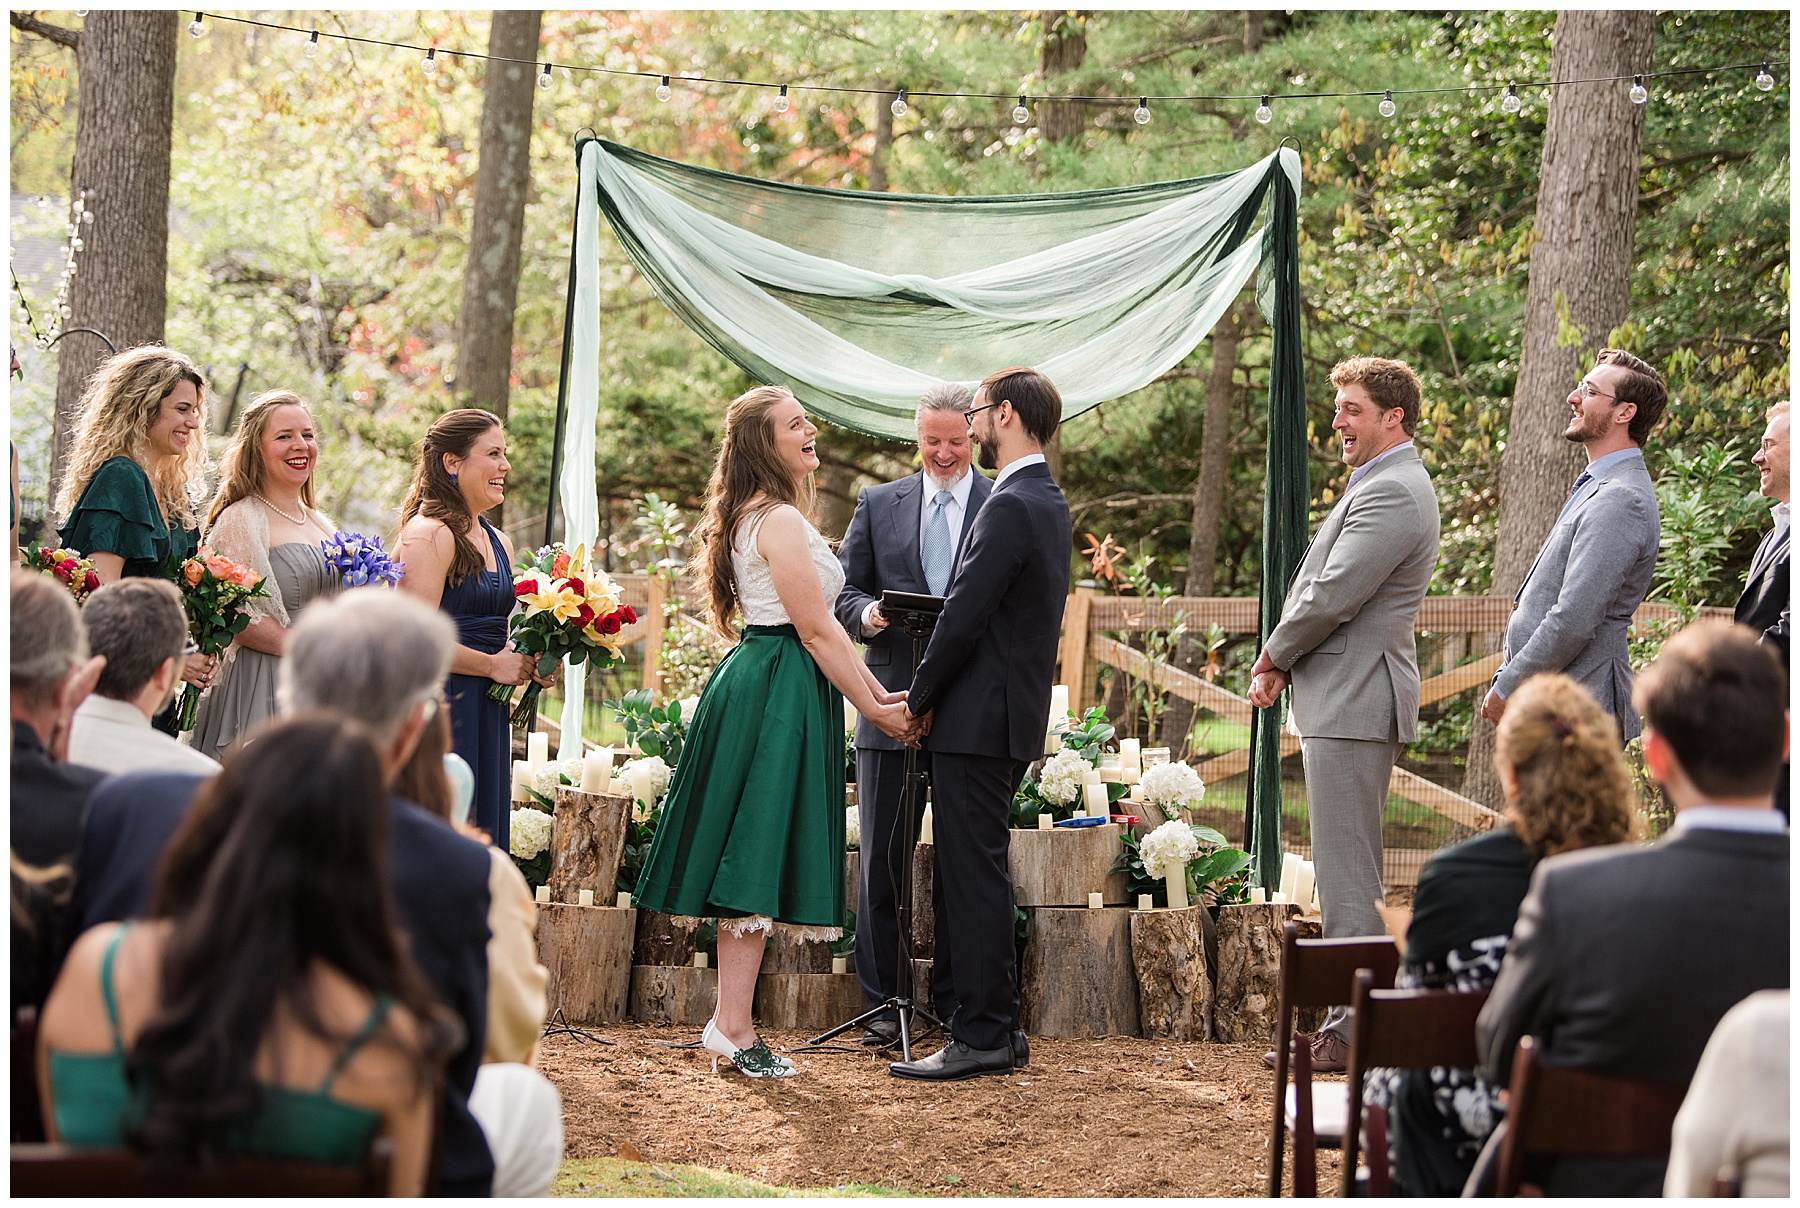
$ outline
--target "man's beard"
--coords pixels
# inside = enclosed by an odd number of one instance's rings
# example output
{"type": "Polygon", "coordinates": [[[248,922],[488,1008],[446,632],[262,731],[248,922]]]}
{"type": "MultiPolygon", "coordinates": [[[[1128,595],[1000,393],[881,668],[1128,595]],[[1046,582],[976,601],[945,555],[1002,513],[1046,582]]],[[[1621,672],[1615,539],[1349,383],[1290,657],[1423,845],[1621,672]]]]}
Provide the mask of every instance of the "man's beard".
{"type": "Polygon", "coordinates": [[[173,682],[152,714],[153,717],[168,709],[185,686],[185,682],[181,679],[179,674],[182,663],[182,657],[177,655],[177,674],[173,682]]]}
{"type": "Polygon", "coordinates": [[[977,461],[981,468],[988,470],[998,470],[996,451],[990,441],[982,440],[978,442],[977,461]]]}
{"type": "Polygon", "coordinates": [[[1605,435],[1606,428],[1610,422],[1610,414],[1591,418],[1583,412],[1578,425],[1565,429],[1564,438],[1572,443],[1586,444],[1599,439],[1605,435]]]}

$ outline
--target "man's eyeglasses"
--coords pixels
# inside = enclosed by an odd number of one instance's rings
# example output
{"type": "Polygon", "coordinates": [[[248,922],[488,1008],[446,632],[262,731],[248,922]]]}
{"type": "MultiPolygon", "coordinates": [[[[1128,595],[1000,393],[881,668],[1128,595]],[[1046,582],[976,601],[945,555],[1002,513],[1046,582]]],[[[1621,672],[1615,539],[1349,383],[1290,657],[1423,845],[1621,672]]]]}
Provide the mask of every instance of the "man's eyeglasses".
{"type": "MultiPolygon", "coordinates": [[[[962,414],[966,424],[972,425],[974,416],[981,412],[1002,405],[999,402],[988,404],[965,411],[962,414]]],[[[1001,400],[1002,403],[1008,400],[1001,400]]]]}
{"type": "Polygon", "coordinates": [[[1599,397],[1615,401],[1620,401],[1616,395],[1607,394],[1594,388],[1590,382],[1585,379],[1578,383],[1576,389],[1585,399],[1599,397]]]}

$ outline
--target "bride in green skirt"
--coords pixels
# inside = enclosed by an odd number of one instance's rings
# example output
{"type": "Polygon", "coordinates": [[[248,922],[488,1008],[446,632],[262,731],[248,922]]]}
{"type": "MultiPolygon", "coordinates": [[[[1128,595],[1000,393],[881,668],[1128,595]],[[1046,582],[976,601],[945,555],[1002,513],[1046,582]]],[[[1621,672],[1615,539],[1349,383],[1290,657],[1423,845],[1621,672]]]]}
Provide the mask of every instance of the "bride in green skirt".
{"type": "Polygon", "coordinates": [[[873,678],[830,609],[844,575],[828,543],[805,518],[812,505],[816,428],[788,389],[768,386],[752,389],[732,402],[698,537],[695,571],[707,582],[714,626],[730,639],[734,615],[742,613],[743,635],[713,674],[701,695],[634,898],[638,906],[674,915],[718,917],[719,982],[716,1011],[702,1034],[705,1047],[753,1078],[792,1075],[793,1063],[770,1052],[751,1026],[751,1002],[767,936],[774,921],[807,929],[815,939],[841,935],[845,901],[844,698],[896,740],[911,736],[902,693],[889,693],[873,678]]]}

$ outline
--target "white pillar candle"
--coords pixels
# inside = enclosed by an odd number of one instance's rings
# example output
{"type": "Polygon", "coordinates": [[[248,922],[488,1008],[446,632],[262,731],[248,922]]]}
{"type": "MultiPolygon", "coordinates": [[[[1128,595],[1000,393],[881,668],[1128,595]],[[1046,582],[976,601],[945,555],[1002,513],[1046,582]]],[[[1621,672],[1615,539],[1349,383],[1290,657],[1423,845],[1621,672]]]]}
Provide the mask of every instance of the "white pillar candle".
{"type": "Polygon", "coordinates": [[[1084,784],[1084,800],[1088,816],[1106,817],[1108,809],[1108,791],[1105,785],[1100,783],[1084,784]]]}
{"type": "Polygon", "coordinates": [[[1062,733],[1054,728],[1046,732],[1044,754],[1048,756],[1056,754],[1062,748],[1062,733]]]}
{"type": "Polygon", "coordinates": [[[919,839],[919,843],[934,843],[932,806],[927,805],[922,815],[919,839]]]}
{"type": "Polygon", "coordinates": [[[847,974],[849,971],[849,961],[848,957],[842,956],[834,956],[832,959],[832,972],[835,974],[847,974]]]}
{"type": "Polygon", "coordinates": [[[1168,892],[1169,904],[1172,909],[1185,909],[1189,905],[1185,881],[1185,868],[1179,868],[1166,873],[1165,878],[1168,892]]]}
{"type": "Polygon", "coordinates": [[[1050,724],[1053,728],[1059,723],[1065,721],[1070,710],[1070,693],[1069,686],[1064,684],[1058,684],[1052,686],[1052,692],[1050,714],[1050,724]]]}
{"type": "Polygon", "coordinates": [[[527,761],[534,765],[541,764],[549,760],[548,733],[540,731],[533,731],[527,735],[527,761]]]}
{"type": "Polygon", "coordinates": [[[1144,788],[1141,783],[1132,783],[1129,788],[1127,796],[1130,801],[1142,803],[1147,801],[1144,788]]]}
{"type": "Polygon", "coordinates": [[[534,771],[526,760],[513,760],[512,768],[511,802],[528,802],[530,798],[527,792],[534,771]]]}
{"type": "Polygon", "coordinates": [[[549,904],[551,901],[550,891],[547,885],[538,885],[535,891],[535,901],[540,904],[549,904]]]}
{"type": "Polygon", "coordinates": [[[617,899],[617,907],[621,909],[632,909],[632,894],[628,891],[619,891],[617,899]]]}
{"type": "Polygon", "coordinates": [[[1119,748],[1119,756],[1122,781],[1127,784],[1136,784],[1140,778],[1142,769],[1139,740],[1134,738],[1120,739],[1119,748]]]}
{"type": "Polygon", "coordinates": [[[1088,895],[1088,909],[1104,909],[1104,904],[1103,894],[1098,892],[1090,892],[1088,895]]]}
{"type": "Polygon", "coordinates": [[[1121,783],[1122,779],[1121,769],[1115,765],[1103,765],[1097,770],[1101,783],[1121,783]]]}
{"type": "Polygon", "coordinates": [[[1309,908],[1314,896],[1315,876],[1313,865],[1310,861],[1301,861],[1295,883],[1290,895],[1290,900],[1300,905],[1304,911],[1309,908]]]}
{"type": "Polygon", "coordinates": [[[1270,896],[1270,902],[1276,904],[1284,904],[1288,901],[1287,896],[1283,893],[1278,891],[1270,896]]]}
{"type": "Polygon", "coordinates": [[[613,751],[611,747],[600,747],[586,753],[583,757],[580,790],[585,793],[605,794],[610,786],[613,751]]]}
{"type": "Polygon", "coordinates": [[[1260,886],[1253,886],[1250,890],[1250,900],[1252,904],[1264,904],[1267,900],[1267,894],[1265,889],[1260,886]]]}
{"type": "Polygon", "coordinates": [[[1299,873],[1300,858],[1292,852],[1284,852],[1282,866],[1279,882],[1279,891],[1283,896],[1284,901],[1292,900],[1294,887],[1299,873]]]}
{"type": "Polygon", "coordinates": [[[1099,769],[1094,767],[1088,767],[1081,774],[1081,783],[1084,785],[1102,783],[1102,777],[1099,769]]]}
{"type": "Polygon", "coordinates": [[[697,969],[707,969],[709,960],[708,954],[704,952],[696,952],[693,957],[693,967],[697,969]]]}
{"type": "Polygon", "coordinates": [[[1159,747],[1155,748],[1144,748],[1141,752],[1141,768],[1146,769],[1157,766],[1165,765],[1170,762],[1170,749],[1166,747],[1159,747]]]}
{"type": "Polygon", "coordinates": [[[1137,898],[1137,909],[1140,911],[1148,911],[1153,909],[1153,895],[1141,894],[1137,898]]]}
{"type": "Polygon", "coordinates": [[[590,907],[594,905],[594,891],[590,888],[583,888],[578,891],[578,896],[577,905],[585,907],[590,907]]]}
{"type": "Polygon", "coordinates": [[[1053,829],[1054,823],[1054,818],[1052,814],[1045,809],[1038,814],[1038,829],[1042,831],[1049,831],[1053,829]]]}

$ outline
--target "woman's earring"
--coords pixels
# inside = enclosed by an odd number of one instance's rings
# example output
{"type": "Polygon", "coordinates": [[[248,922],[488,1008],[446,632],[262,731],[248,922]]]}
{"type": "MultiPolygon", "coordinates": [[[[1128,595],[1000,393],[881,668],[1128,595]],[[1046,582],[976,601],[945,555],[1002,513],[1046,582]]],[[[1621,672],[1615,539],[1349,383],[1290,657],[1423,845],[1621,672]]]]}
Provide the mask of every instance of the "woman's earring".
{"type": "Polygon", "coordinates": [[[451,473],[449,477],[453,485],[457,485],[458,481],[458,477],[456,473],[451,473]]]}

